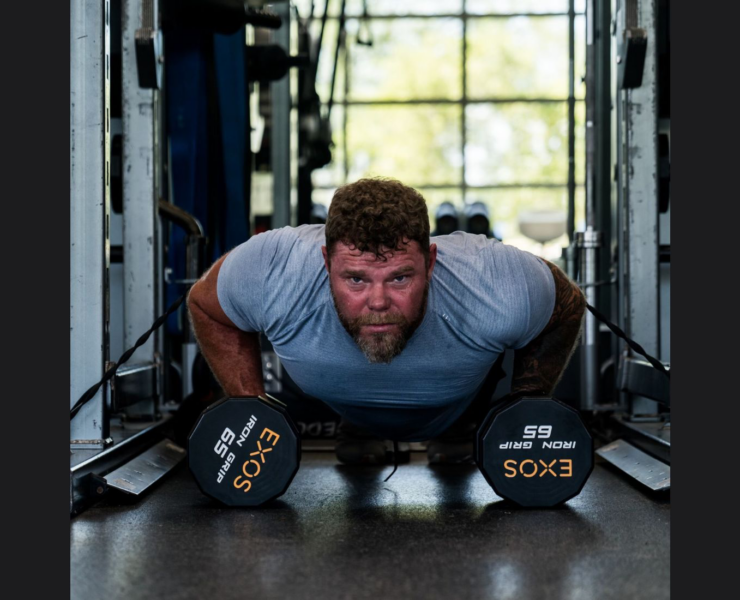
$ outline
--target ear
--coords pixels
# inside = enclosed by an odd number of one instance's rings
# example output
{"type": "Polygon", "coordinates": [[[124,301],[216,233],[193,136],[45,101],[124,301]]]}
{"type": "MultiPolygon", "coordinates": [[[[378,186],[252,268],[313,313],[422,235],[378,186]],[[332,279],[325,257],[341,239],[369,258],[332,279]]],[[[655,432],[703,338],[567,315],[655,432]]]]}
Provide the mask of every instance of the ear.
{"type": "Polygon", "coordinates": [[[437,253],[437,244],[431,244],[429,250],[429,265],[427,273],[427,279],[431,280],[433,270],[436,263],[437,253]]]}
{"type": "Polygon", "coordinates": [[[327,273],[330,273],[330,269],[329,258],[328,252],[326,246],[322,246],[321,248],[325,266],[327,273]]]}

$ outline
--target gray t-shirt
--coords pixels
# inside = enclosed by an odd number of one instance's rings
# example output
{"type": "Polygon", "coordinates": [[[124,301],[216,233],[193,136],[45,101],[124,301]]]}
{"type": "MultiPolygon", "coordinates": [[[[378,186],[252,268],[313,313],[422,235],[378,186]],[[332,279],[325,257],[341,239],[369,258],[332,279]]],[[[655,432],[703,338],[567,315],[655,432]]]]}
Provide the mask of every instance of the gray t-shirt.
{"type": "Polygon", "coordinates": [[[223,262],[217,282],[218,299],[226,315],[243,331],[264,332],[288,373],[304,392],[322,400],[349,421],[387,439],[418,441],[438,436],[457,419],[475,397],[495,359],[506,349],[524,347],[544,329],[554,311],[555,285],[550,269],[534,255],[485,237],[458,232],[433,238],[439,250],[430,285],[426,315],[402,352],[389,364],[370,364],[340,322],[331,296],[321,250],[325,242],[324,225],[306,225],[295,228],[284,228],[259,234],[234,249],[223,262]]]}

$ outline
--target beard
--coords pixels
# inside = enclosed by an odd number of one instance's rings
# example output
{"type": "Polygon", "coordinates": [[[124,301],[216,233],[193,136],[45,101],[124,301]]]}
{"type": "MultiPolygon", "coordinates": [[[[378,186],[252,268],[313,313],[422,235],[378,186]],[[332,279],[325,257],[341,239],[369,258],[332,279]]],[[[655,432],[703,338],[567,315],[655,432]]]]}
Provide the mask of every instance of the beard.
{"type": "Polygon", "coordinates": [[[419,308],[415,316],[410,320],[400,313],[370,314],[351,319],[347,318],[340,309],[332,289],[331,291],[332,297],[337,314],[341,323],[370,363],[382,363],[389,364],[405,347],[408,341],[423,320],[428,294],[429,285],[427,281],[419,308]],[[382,325],[384,324],[395,324],[399,329],[395,332],[380,332],[362,335],[362,327],[368,325],[382,325]]]}

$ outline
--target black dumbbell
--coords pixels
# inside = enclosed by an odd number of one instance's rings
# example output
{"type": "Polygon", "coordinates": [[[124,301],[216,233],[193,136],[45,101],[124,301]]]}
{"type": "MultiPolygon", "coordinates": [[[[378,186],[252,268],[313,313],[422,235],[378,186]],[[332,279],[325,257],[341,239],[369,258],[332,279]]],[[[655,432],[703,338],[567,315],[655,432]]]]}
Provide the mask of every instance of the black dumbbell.
{"type": "Polygon", "coordinates": [[[524,507],[548,507],[560,504],[580,494],[593,468],[593,439],[577,411],[556,399],[523,397],[493,409],[480,426],[476,439],[476,461],[485,478],[499,496],[524,507]]]}
{"type": "Polygon", "coordinates": [[[301,454],[300,434],[281,402],[269,396],[225,398],[211,405],[202,413],[189,436],[188,445],[189,468],[203,493],[229,506],[259,506],[282,495],[288,488],[299,467],[301,454]]]}

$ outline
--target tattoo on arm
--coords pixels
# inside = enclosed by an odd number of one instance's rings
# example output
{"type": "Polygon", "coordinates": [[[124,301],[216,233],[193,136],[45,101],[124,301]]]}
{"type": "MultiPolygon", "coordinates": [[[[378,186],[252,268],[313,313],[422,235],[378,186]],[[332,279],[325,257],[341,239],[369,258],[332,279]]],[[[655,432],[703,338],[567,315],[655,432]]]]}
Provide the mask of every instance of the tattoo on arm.
{"type": "Polygon", "coordinates": [[[579,337],[586,304],[585,298],[579,287],[567,277],[565,273],[552,263],[544,261],[551,270],[555,281],[556,293],[555,304],[551,318],[542,332],[525,347],[515,352],[512,393],[538,394],[551,395],[572,355],[579,337]]]}

